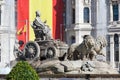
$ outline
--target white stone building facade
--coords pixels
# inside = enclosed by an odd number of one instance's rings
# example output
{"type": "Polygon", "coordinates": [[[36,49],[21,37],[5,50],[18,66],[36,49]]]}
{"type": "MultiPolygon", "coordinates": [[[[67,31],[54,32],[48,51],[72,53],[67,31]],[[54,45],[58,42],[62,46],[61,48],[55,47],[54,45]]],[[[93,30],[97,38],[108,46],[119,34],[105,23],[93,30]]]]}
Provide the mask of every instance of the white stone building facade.
{"type": "Polygon", "coordinates": [[[4,69],[10,67],[10,61],[14,60],[15,58],[13,53],[15,41],[15,36],[16,38],[15,33],[16,33],[15,20],[15,0],[0,0],[0,74],[3,73],[8,73],[4,71],[1,70],[6,70],[4,69]]]}
{"type": "Polygon", "coordinates": [[[108,44],[104,51],[105,52],[107,57],[106,60],[109,61],[114,64],[116,62],[120,62],[120,0],[66,0],[66,29],[65,27],[66,35],[66,41],[68,44],[77,43],[81,43],[84,35],[91,35],[96,38],[96,37],[101,36],[105,36],[108,42],[108,44]]]}

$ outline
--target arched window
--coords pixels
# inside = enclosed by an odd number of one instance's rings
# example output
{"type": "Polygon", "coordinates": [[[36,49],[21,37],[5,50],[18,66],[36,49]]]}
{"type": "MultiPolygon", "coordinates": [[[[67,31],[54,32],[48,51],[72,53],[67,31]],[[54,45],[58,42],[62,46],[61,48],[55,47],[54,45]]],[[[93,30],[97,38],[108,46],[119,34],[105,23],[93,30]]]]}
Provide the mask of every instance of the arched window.
{"type": "Polygon", "coordinates": [[[71,43],[75,43],[75,36],[72,36],[71,39],[71,43]]]}
{"type": "Polygon", "coordinates": [[[118,21],[119,12],[118,8],[118,4],[116,3],[117,4],[113,4],[113,21],[118,21]]]}
{"type": "Polygon", "coordinates": [[[86,7],[84,9],[84,23],[89,23],[89,9],[90,8],[86,7]]]}

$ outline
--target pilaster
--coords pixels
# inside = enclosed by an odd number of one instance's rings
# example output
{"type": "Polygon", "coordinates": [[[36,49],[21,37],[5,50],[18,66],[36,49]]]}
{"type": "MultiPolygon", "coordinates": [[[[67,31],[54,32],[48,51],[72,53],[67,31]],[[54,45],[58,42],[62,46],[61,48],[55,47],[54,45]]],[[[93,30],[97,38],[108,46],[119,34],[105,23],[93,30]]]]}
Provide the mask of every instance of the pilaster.
{"type": "Polygon", "coordinates": [[[110,62],[113,68],[114,68],[114,35],[110,35],[110,62]]]}
{"type": "Polygon", "coordinates": [[[110,22],[113,22],[113,13],[112,2],[110,2],[110,22]]]}
{"type": "Polygon", "coordinates": [[[120,33],[119,35],[119,64],[120,62],[120,33]]]}

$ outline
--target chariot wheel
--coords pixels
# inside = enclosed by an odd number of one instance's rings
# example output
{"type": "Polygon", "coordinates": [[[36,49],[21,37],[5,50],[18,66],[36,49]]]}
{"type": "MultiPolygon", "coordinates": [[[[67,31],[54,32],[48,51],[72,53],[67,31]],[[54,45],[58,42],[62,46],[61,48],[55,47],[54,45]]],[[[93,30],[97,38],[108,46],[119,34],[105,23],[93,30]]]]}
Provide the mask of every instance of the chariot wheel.
{"type": "Polygon", "coordinates": [[[38,58],[40,55],[40,48],[38,44],[39,43],[37,43],[33,41],[28,41],[30,42],[27,42],[25,46],[23,52],[23,56],[24,54],[25,58],[32,59],[30,60],[38,58]]]}
{"type": "Polygon", "coordinates": [[[57,51],[55,47],[54,46],[50,46],[46,48],[45,53],[46,58],[55,58],[57,55],[57,51]]]}

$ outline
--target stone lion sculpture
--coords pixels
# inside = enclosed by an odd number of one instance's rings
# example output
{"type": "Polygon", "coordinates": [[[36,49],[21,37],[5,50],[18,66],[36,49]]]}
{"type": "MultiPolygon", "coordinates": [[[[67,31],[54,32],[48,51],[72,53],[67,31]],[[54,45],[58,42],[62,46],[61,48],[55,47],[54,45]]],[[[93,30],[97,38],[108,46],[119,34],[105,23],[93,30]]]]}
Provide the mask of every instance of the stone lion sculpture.
{"type": "Polygon", "coordinates": [[[104,46],[105,47],[107,44],[107,42],[105,38],[101,36],[100,36],[96,39],[95,39],[90,35],[85,35],[83,38],[83,42],[80,44],[73,44],[69,47],[68,52],[68,57],[66,57],[70,60],[75,60],[82,59],[80,60],[88,59],[92,60],[95,59],[96,55],[104,55],[105,57],[105,55],[102,50],[104,46]]]}
{"type": "Polygon", "coordinates": [[[71,45],[68,49],[68,54],[66,55],[68,55],[67,59],[71,60],[75,60],[82,59],[80,60],[86,59],[88,55],[90,52],[95,53],[93,51],[95,50],[93,50],[95,43],[95,41],[93,37],[89,35],[85,35],[83,38],[83,42],[80,44],[76,44],[76,43],[71,45]]]}
{"type": "Polygon", "coordinates": [[[105,57],[105,55],[102,50],[104,46],[105,48],[107,45],[107,41],[105,37],[101,36],[100,36],[96,39],[96,43],[94,49],[95,50],[97,54],[102,55],[104,55],[105,57]]]}
{"type": "Polygon", "coordinates": [[[87,55],[90,57],[87,57],[91,60],[93,60],[96,56],[97,55],[101,55],[105,56],[105,53],[103,52],[103,48],[107,46],[107,42],[106,38],[102,36],[98,36],[95,40],[95,44],[93,49],[94,50],[87,55]]]}

